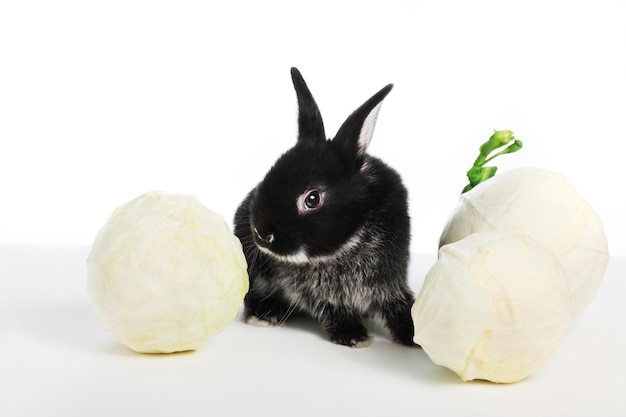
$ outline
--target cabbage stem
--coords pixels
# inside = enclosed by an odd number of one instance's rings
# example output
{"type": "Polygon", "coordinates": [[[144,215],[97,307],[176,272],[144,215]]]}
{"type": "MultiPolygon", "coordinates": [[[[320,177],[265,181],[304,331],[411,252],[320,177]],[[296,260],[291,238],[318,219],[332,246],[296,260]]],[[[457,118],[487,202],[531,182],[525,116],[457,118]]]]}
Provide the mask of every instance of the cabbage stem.
{"type": "Polygon", "coordinates": [[[482,144],[479,149],[479,155],[474,162],[472,167],[467,171],[467,175],[469,182],[462,191],[462,194],[470,190],[480,183],[494,176],[497,170],[496,166],[486,166],[484,165],[500,155],[516,152],[524,146],[521,141],[515,138],[512,130],[506,130],[498,131],[494,130],[494,134],[490,137],[488,141],[482,144]],[[507,147],[493,155],[489,156],[493,151],[507,145],[507,147]]]}

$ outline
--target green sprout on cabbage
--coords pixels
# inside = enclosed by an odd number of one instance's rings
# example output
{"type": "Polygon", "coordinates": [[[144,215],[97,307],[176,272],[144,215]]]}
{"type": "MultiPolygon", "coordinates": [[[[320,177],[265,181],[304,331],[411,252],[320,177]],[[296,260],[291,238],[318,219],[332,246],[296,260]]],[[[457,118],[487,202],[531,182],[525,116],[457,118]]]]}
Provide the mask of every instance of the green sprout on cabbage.
{"type": "Polygon", "coordinates": [[[467,172],[467,176],[469,180],[469,184],[464,187],[462,194],[470,190],[480,183],[494,176],[497,170],[497,166],[484,166],[497,156],[515,152],[522,148],[523,145],[521,141],[515,138],[512,130],[504,130],[498,131],[494,130],[494,134],[490,137],[488,141],[482,144],[479,149],[480,153],[473,165],[467,172]],[[492,152],[507,145],[509,145],[502,150],[490,156],[492,152]]]}

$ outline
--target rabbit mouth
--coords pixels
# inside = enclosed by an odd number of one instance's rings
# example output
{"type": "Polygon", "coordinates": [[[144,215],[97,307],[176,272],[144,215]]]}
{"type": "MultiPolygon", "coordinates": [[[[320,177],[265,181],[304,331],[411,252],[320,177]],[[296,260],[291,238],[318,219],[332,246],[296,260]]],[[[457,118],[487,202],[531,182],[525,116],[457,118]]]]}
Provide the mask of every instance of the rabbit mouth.
{"type": "Polygon", "coordinates": [[[305,249],[301,248],[292,253],[284,254],[279,253],[274,250],[276,245],[275,243],[276,239],[274,233],[265,233],[261,231],[256,227],[253,227],[254,239],[256,245],[260,251],[273,257],[278,260],[286,263],[301,264],[307,263],[310,259],[305,249]]]}
{"type": "Polygon", "coordinates": [[[272,233],[263,234],[256,228],[258,227],[253,227],[253,229],[255,236],[256,241],[259,246],[266,247],[270,245],[274,242],[276,236],[272,233]]]}
{"type": "Polygon", "coordinates": [[[312,263],[323,263],[332,262],[338,259],[344,259],[352,251],[364,242],[364,231],[361,227],[343,245],[332,253],[316,255],[310,255],[307,251],[305,247],[300,247],[296,252],[285,254],[281,254],[276,252],[271,249],[272,245],[268,244],[267,239],[259,241],[258,235],[256,245],[260,251],[280,261],[285,263],[302,265],[312,263]]]}
{"type": "Polygon", "coordinates": [[[294,253],[284,255],[275,253],[265,246],[257,245],[260,251],[273,257],[280,261],[285,263],[298,264],[305,264],[310,262],[311,259],[303,248],[294,253]]]}

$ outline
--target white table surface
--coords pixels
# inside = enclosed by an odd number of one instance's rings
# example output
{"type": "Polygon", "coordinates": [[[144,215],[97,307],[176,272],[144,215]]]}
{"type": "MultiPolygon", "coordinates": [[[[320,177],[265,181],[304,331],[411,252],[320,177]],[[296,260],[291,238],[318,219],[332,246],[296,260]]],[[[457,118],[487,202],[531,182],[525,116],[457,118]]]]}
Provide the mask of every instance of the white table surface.
{"type": "MultiPolygon", "coordinates": [[[[390,342],[384,330],[370,323],[375,339],[371,347],[352,349],[330,343],[314,323],[300,319],[280,328],[258,328],[246,325],[239,318],[197,352],[168,355],[147,355],[132,353],[104,330],[92,311],[85,291],[86,275],[85,261],[90,247],[0,245],[0,416],[303,416],[314,415],[337,416],[399,415],[432,416],[626,416],[626,258],[612,258],[600,290],[591,305],[572,324],[567,336],[547,365],[519,383],[504,385],[481,382],[464,383],[453,373],[432,363],[421,349],[404,347],[390,342]]],[[[411,283],[416,293],[434,259],[434,255],[414,255],[411,270],[411,283]]]]}

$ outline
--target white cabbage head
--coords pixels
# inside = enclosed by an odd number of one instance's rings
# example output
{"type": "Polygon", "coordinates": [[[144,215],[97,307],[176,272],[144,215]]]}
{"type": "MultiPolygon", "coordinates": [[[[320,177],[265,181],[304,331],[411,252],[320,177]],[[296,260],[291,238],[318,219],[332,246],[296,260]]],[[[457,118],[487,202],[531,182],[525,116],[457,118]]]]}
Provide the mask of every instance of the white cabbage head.
{"type": "Polygon", "coordinates": [[[414,341],[419,344],[434,363],[447,367],[466,381],[478,379],[501,383],[510,383],[522,380],[547,362],[555,350],[570,325],[569,289],[561,264],[551,252],[528,236],[498,233],[476,233],[440,249],[438,259],[429,271],[412,309],[415,330],[414,341]]]}
{"type": "Polygon", "coordinates": [[[233,321],[243,303],[243,298],[248,290],[247,266],[239,240],[232,234],[223,218],[202,205],[195,197],[157,192],[148,192],[116,209],[97,235],[87,262],[87,288],[92,306],[107,330],[111,332],[126,346],[138,352],[151,353],[165,353],[199,349],[210,338],[219,333],[233,321]]]}
{"type": "Polygon", "coordinates": [[[475,232],[502,232],[528,235],[548,248],[561,260],[570,288],[572,317],[578,316],[590,303],[601,283],[609,260],[608,245],[601,219],[584,197],[565,176],[549,170],[531,167],[514,169],[494,176],[461,196],[441,235],[440,246],[457,241],[475,232]]]}

